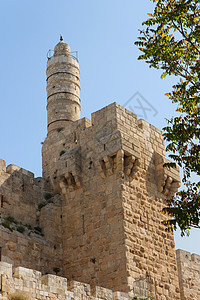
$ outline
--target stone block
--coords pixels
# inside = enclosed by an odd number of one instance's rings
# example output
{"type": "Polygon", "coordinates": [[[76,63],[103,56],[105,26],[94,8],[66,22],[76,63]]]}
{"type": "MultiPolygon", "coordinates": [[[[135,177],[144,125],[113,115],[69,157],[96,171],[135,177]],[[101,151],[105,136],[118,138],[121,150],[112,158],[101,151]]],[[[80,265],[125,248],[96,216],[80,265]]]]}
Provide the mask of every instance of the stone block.
{"type": "Polygon", "coordinates": [[[4,262],[0,261],[0,274],[4,274],[8,276],[10,278],[12,278],[12,264],[11,264],[4,262]]]}
{"type": "Polygon", "coordinates": [[[42,279],[42,284],[49,285],[51,287],[63,288],[63,289],[67,291],[67,278],[64,278],[59,276],[48,274],[47,275],[43,275],[41,281],[42,279]]]}
{"type": "Polygon", "coordinates": [[[77,282],[78,281],[68,281],[68,287],[69,291],[73,292],[74,293],[82,295],[89,296],[91,295],[91,288],[89,284],[77,282]]]}
{"type": "Polygon", "coordinates": [[[106,300],[112,300],[113,298],[113,291],[109,289],[104,288],[99,286],[94,286],[96,287],[92,287],[92,294],[94,297],[106,300]]]}
{"type": "Polygon", "coordinates": [[[6,162],[2,159],[0,159],[0,175],[2,172],[6,172],[6,162]]]}
{"type": "Polygon", "coordinates": [[[41,281],[41,272],[34,270],[21,267],[18,267],[14,269],[13,277],[20,278],[24,279],[25,278],[28,280],[34,280],[32,279],[36,280],[41,281]]]}
{"type": "Polygon", "coordinates": [[[130,297],[127,293],[119,292],[114,292],[113,295],[113,300],[128,300],[133,299],[131,295],[130,297]]]}
{"type": "Polygon", "coordinates": [[[23,174],[32,178],[34,178],[34,174],[31,172],[27,170],[13,164],[11,164],[7,166],[6,171],[9,174],[13,174],[15,171],[17,175],[18,171],[19,173],[23,174]]]}

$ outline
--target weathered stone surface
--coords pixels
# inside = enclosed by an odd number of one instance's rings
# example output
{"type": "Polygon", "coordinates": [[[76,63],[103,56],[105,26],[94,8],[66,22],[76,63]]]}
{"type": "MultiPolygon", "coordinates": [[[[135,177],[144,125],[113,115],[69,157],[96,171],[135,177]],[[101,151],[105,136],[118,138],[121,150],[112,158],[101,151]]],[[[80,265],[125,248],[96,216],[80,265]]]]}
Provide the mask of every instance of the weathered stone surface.
{"type": "MultiPolygon", "coordinates": [[[[165,217],[160,212],[165,203],[167,192],[163,193],[157,180],[166,174],[172,179],[170,182],[171,194],[173,182],[179,183],[180,179],[178,171],[164,170],[163,164],[166,160],[163,139],[160,131],[145,121],[137,121],[136,116],[117,104],[113,103],[92,115],[92,127],[85,127],[85,122],[79,120],[69,124],[61,132],[54,132],[48,136],[43,147],[43,157],[50,158],[47,165],[43,166],[45,172],[51,179],[55,186],[59,183],[60,191],[63,196],[62,205],[63,219],[63,249],[64,275],[70,279],[75,278],[80,281],[86,282],[125,292],[132,292],[134,280],[145,277],[148,272],[153,295],[162,292],[166,299],[180,299],[179,292],[175,289],[178,285],[173,235],[165,232],[162,223],[165,217]],[[163,275],[170,288],[166,290],[164,284],[161,288],[159,284],[163,279],[163,275]],[[73,172],[77,175],[79,184],[77,184],[73,172]],[[65,153],[59,157],[63,147],[65,153]],[[76,142],[72,139],[76,135],[76,142]],[[56,178],[51,177],[56,173],[56,178]]],[[[168,188],[168,181],[164,185],[165,192],[168,188]]]]}
{"type": "Polygon", "coordinates": [[[12,275],[12,265],[0,262],[0,284],[1,282],[0,300],[8,300],[10,295],[15,294],[27,296],[27,299],[42,300],[56,300],[54,299],[70,300],[74,299],[79,300],[120,300],[124,300],[133,299],[127,294],[118,292],[114,293],[110,290],[100,287],[91,287],[90,285],[82,283],[75,281],[69,281],[68,283],[66,278],[48,274],[43,276],[40,272],[25,268],[20,267],[15,269],[12,275]]]}
{"type": "Polygon", "coordinates": [[[181,299],[193,300],[194,299],[200,299],[200,255],[192,254],[189,252],[178,249],[176,252],[179,277],[179,281],[180,289],[181,299]]]}

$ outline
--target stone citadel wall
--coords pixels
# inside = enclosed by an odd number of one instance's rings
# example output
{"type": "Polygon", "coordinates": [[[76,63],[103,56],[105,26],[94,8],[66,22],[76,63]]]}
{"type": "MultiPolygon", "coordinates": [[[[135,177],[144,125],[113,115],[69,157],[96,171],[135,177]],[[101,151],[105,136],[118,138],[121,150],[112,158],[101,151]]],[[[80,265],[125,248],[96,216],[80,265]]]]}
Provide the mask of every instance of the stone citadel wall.
{"type": "MultiPolygon", "coordinates": [[[[185,299],[185,294],[194,285],[189,285],[183,271],[192,266],[192,273],[198,273],[190,260],[189,264],[183,263],[183,257],[179,254],[178,272],[176,259],[173,233],[165,232],[162,221],[168,218],[161,213],[166,200],[174,195],[180,185],[179,168],[169,169],[162,167],[166,161],[164,143],[161,131],[143,120],[138,120],[136,115],[116,103],[110,105],[92,114],[92,120],[80,119],[80,99],[79,66],[77,59],[70,55],[70,47],[61,39],[54,49],[54,55],[48,58],[47,67],[47,92],[48,132],[42,148],[43,164],[43,178],[35,178],[32,173],[13,165],[6,166],[4,161],[0,160],[0,257],[4,264],[0,264],[6,273],[6,268],[11,269],[6,263],[13,263],[14,275],[7,278],[2,274],[1,287],[7,292],[12,286],[16,289],[20,284],[26,292],[33,288],[31,292],[38,299],[53,299],[65,297],[79,299],[87,299],[104,298],[95,294],[83,295],[79,288],[78,297],[70,287],[76,285],[73,280],[84,282],[84,286],[101,286],[98,291],[108,291],[104,299],[115,297],[117,291],[140,296],[143,289],[152,294],[155,299],[163,300],[180,299],[179,282],[181,291],[181,299],[185,299]],[[56,290],[49,287],[51,281],[61,287],[56,290]],[[65,277],[59,279],[50,274],[45,277],[45,273],[56,274],[65,277]],[[38,271],[26,270],[20,267],[32,268],[38,271]],[[67,277],[71,283],[66,289],[67,277]],[[48,294],[51,290],[53,294],[48,294]]],[[[198,289],[194,287],[190,297],[198,297],[198,289]]],[[[147,297],[146,293],[141,295],[147,297]]]]}
{"type": "MultiPolygon", "coordinates": [[[[11,295],[24,295],[30,300],[57,300],[55,299],[70,300],[74,299],[79,300],[85,299],[96,300],[133,300],[135,295],[138,299],[149,299],[153,296],[149,288],[148,284],[141,280],[134,283],[133,295],[121,292],[114,292],[111,290],[98,286],[93,286],[75,281],[70,281],[66,278],[50,274],[44,275],[38,271],[20,267],[15,268],[10,264],[4,262],[0,262],[0,300],[8,300],[11,295]]],[[[200,256],[195,254],[190,254],[189,252],[181,250],[176,251],[181,296],[181,300],[198,300],[200,295],[199,283],[200,265],[200,256]]],[[[153,299],[161,299],[160,295],[159,297],[153,299]]]]}
{"type": "Polygon", "coordinates": [[[191,252],[184,251],[180,249],[176,251],[177,261],[178,272],[179,276],[179,280],[181,299],[188,300],[196,299],[200,299],[200,255],[194,254],[189,253],[191,252]]]}
{"type": "MultiPolygon", "coordinates": [[[[119,105],[114,103],[92,115],[92,123],[85,118],[69,124],[68,129],[57,130],[52,133],[44,144],[44,170],[50,174],[45,178],[34,178],[32,173],[13,165],[5,167],[5,162],[1,159],[1,218],[0,235],[1,261],[8,263],[12,263],[15,268],[20,266],[37,270],[43,273],[55,274],[56,268],[59,275],[96,286],[109,287],[113,292],[117,291],[133,293],[135,284],[147,278],[152,294],[158,299],[179,299],[179,284],[182,292],[181,299],[187,299],[184,294],[188,289],[195,300],[199,292],[196,285],[190,284],[189,289],[183,268],[184,262],[178,259],[179,282],[178,281],[173,235],[164,231],[160,211],[165,202],[166,196],[174,192],[179,180],[178,171],[171,171],[163,169],[163,162],[167,161],[164,155],[164,146],[160,131],[143,120],[137,120],[136,116],[119,105]],[[23,233],[16,229],[20,226],[25,228],[23,233]],[[4,225],[8,219],[10,223],[9,228],[4,225]],[[11,216],[14,220],[6,218],[11,216]],[[39,233],[37,226],[41,229],[39,233]]],[[[187,266],[188,270],[195,270],[197,275],[199,268],[195,269],[191,258],[187,266]]]]}
{"type": "Polygon", "coordinates": [[[49,182],[42,178],[34,178],[32,173],[14,165],[10,165],[6,167],[5,161],[0,160],[0,245],[0,259],[5,262],[12,263],[15,267],[20,266],[31,268],[45,272],[53,273],[53,268],[57,267],[62,271],[62,254],[61,231],[61,211],[60,196],[53,194],[49,182]]]}
{"type": "Polygon", "coordinates": [[[63,215],[63,253],[64,275],[68,278],[103,286],[110,289],[131,292],[135,279],[148,275],[151,280],[153,292],[167,299],[179,299],[178,281],[173,233],[164,233],[162,222],[165,218],[160,212],[165,203],[166,197],[172,195],[179,185],[179,170],[165,170],[162,165],[166,160],[163,138],[160,131],[143,120],[137,120],[136,115],[116,103],[114,103],[92,114],[91,125],[88,119],[77,120],[66,127],[57,129],[48,136],[43,145],[43,168],[45,176],[49,176],[52,186],[63,195],[62,205],[63,215]],[[161,281],[167,283],[161,285],[161,281]]]}
{"type": "Polygon", "coordinates": [[[114,292],[111,290],[96,286],[91,286],[88,284],[82,283],[75,281],[69,281],[65,278],[58,276],[48,274],[42,276],[41,272],[33,270],[20,267],[13,269],[11,265],[6,263],[0,262],[0,300],[8,300],[10,295],[15,294],[20,294],[26,296],[30,300],[47,300],[45,299],[52,300],[58,299],[63,300],[70,300],[74,299],[79,300],[85,299],[95,300],[99,299],[112,300],[129,300],[134,297],[124,293],[118,292],[114,292]]]}

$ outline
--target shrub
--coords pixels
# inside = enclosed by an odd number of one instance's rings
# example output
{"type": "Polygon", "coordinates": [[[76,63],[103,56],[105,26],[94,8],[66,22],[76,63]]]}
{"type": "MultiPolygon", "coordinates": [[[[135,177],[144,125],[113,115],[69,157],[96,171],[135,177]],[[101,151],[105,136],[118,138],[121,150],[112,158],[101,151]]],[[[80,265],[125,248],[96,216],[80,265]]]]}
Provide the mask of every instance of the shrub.
{"type": "Polygon", "coordinates": [[[41,234],[42,230],[39,226],[35,226],[37,227],[34,227],[34,232],[38,234],[41,234]]]}
{"type": "Polygon", "coordinates": [[[46,194],[44,196],[45,200],[50,200],[48,199],[52,198],[52,194],[48,193],[44,193],[46,194]]]}
{"type": "Polygon", "coordinates": [[[56,267],[54,267],[53,270],[56,274],[56,275],[60,272],[60,268],[56,267]]]}
{"type": "Polygon", "coordinates": [[[17,226],[17,231],[21,233],[24,233],[25,229],[24,227],[20,225],[21,226],[17,226]]]}
{"type": "Polygon", "coordinates": [[[6,220],[10,222],[11,223],[15,223],[16,225],[17,221],[13,218],[15,217],[9,216],[5,218],[7,219],[6,220]]]}
{"type": "Polygon", "coordinates": [[[11,294],[8,299],[11,300],[29,300],[27,297],[21,294],[20,294],[14,293],[16,294],[11,294]]]}
{"type": "Polygon", "coordinates": [[[60,156],[61,156],[67,151],[63,150],[60,152],[60,156]]]}
{"type": "Polygon", "coordinates": [[[38,205],[38,209],[41,210],[47,203],[46,202],[42,202],[38,205]]]}
{"type": "Polygon", "coordinates": [[[2,223],[3,226],[11,231],[13,231],[13,229],[9,226],[11,225],[9,221],[7,220],[6,220],[3,222],[2,223]]]}
{"type": "Polygon", "coordinates": [[[29,224],[25,224],[25,228],[26,227],[30,230],[32,230],[32,226],[29,224]]]}
{"type": "Polygon", "coordinates": [[[96,258],[94,257],[90,259],[91,262],[95,264],[96,262],[96,258]]]}

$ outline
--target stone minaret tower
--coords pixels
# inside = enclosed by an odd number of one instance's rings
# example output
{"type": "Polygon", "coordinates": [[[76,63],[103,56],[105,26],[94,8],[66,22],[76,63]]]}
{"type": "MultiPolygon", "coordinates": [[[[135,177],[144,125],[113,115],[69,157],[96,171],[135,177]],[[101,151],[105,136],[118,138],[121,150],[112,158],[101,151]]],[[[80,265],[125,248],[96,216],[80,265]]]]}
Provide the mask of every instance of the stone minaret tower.
{"type": "Polygon", "coordinates": [[[80,108],[81,110],[80,102],[79,67],[78,60],[71,56],[70,46],[63,42],[63,40],[61,36],[60,41],[54,48],[54,53],[53,57],[48,60],[46,73],[47,75],[47,101],[48,123],[48,135],[53,131],[59,128],[62,128],[68,125],[69,122],[74,121],[80,118],[80,108]]]}
{"type": "Polygon", "coordinates": [[[80,119],[80,109],[81,111],[80,99],[79,64],[77,58],[71,55],[70,46],[64,42],[61,35],[60,42],[54,47],[54,55],[48,59],[46,72],[47,76],[47,111],[48,117],[47,128],[48,130],[47,137],[44,143],[42,151],[43,161],[43,176],[48,177],[55,176],[56,163],[59,158],[59,154],[62,149],[59,143],[60,139],[60,132],[64,133],[69,130],[69,124],[79,119],[80,119]]]}

